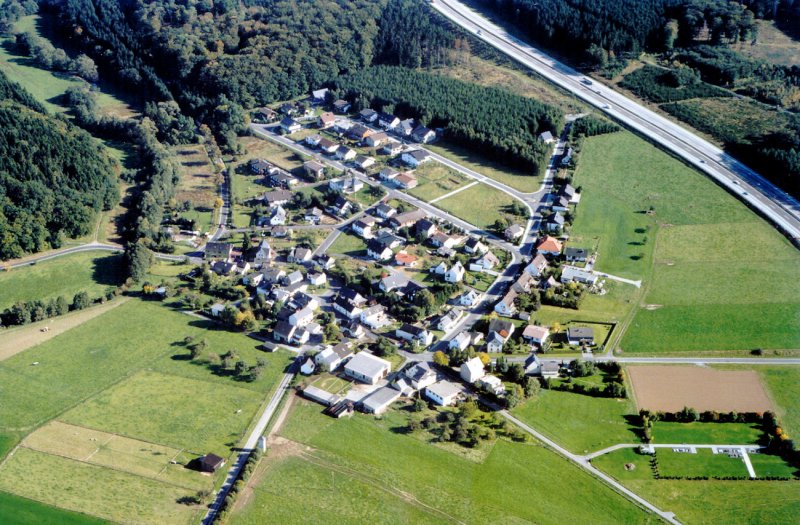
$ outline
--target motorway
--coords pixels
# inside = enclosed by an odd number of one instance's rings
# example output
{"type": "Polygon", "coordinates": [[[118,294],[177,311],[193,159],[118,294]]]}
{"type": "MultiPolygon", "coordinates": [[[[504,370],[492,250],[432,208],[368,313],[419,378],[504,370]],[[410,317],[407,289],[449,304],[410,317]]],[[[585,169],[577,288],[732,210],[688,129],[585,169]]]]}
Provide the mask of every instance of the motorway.
{"type": "Polygon", "coordinates": [[[758,211],[795,242],[800,242],[800,202],[716,146],[636,102],[595,81],[591,81],[577,71],[513,36],[475,11],[455,0],[434,0],[431,6],[452,21],[520,63],[672,152],[712,178],[720,185],[758,211]]]}

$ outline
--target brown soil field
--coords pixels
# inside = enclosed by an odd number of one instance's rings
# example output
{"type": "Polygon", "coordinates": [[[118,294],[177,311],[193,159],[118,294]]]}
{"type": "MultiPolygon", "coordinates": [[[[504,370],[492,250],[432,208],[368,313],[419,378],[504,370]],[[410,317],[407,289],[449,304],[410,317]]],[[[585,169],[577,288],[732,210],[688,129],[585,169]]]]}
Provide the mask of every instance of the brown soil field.
{"type": "Polygon", "coordinates": [[[667,366],[629,366],[627,370],[632,384],[637,408],[644,408],[655,411],[676,412],[687,406],[701,412],[706,410],[724,412],[734,411],[743,412],[765,412],[774,408],[761,383],[757,372],[752,370],[740,371],[717,370],[696,366],[667,366]]]}

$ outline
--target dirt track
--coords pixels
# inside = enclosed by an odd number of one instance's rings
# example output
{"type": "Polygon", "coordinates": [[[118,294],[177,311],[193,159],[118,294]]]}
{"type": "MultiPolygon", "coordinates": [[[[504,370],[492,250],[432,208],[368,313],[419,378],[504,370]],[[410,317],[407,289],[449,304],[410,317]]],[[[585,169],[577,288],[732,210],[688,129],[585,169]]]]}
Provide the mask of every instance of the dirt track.
{"type": "Polygon", "coordinates": [[[632,383],[637,407],[666,412],[675,412],[687,407],[702,411],[708,410],[723,412],[735,411],[742,412],[762,412],[774,409],[761,383],[757,372],[752,370],[738,371],[718,370],[696,366],[682,366],[644,365],[628,367],[628,373],[632,383]]]}

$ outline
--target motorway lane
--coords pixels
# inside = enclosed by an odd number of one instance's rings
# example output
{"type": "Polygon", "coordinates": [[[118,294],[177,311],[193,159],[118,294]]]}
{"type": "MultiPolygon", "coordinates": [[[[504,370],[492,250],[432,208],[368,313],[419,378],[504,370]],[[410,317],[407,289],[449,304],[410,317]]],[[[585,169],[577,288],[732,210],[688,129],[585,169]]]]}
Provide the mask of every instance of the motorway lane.
{"type": "Polygon", "coordinates": [[[665,147],[710,176],[732,193],[758,210],[795,241],[800,240],[800,203],[749,168],[712,144],[639,104],[597,82],[588,85],[581,82],[585,77],[578,72],[510,35],[504,30],[455,0],[437,0],[431,5],[446,17],[470,31],[483,40],[567,90],[665,147]]]}

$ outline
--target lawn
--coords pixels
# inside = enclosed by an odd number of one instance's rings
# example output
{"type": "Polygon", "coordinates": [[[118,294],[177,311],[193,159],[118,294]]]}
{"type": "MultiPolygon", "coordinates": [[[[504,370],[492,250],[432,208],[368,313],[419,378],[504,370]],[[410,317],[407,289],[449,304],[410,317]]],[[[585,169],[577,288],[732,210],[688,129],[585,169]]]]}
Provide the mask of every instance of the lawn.
{"type": "Polygon", "coordinates": [[[413,172],[418,181],[418,186],[408,191],[408,193],[426,202],[433,200],[464,186],[473,180],[446,166],[436,161],[432,161],[421,165],[413,172]]]}
{"type": "Polygon", "coordinates": [[[542,446],[498,440],[484,462],[474,462],[403,433],[407,414],[393,410],[380,419],[361,415],[348,419],[334,420],[321,414],[318,406],[297,402],[281,433],[284,437],[312,447],[296,459],[268,463],[264,478],[256,488],[250,503],[232,517],[231,523],[261,523],[272,520],[275,512],[291,521],[280,509],[308,505],[314,523],[375,523],[375,505],[385,503],[393,512],[384,512],[377,521],[435,523],[439,522],[502,523],[536,522],[544,525],[567,522],[584,523],[645,523],[656,521],[593,478],[542,446]],[[333,482],[344,490],[344,497],[334,499],[333,482]],[[314,497],[307,497],[305,479],[310,479],[314,497]],[[278,487],[284,479],[293,480],[284,487],[278,487]]]}
{"type": "Polygon", "coordinates": [[[660,476],[669,477],[727,477],[731,476],[745,478],[749,477],[745,462],[740,458],[732,458],[725,454],[713,454],[710,449],[698,449],[696,454],[674,452],[670,449],[657,449],[656,456],[658,460],[660,476]]]}
{"type": "Polygon", "coordinates": [[[684,423],[658,421],[653,424],[652,432],[655,442],[662,444],[724,444],[735,445],[756,444],[762,433],[757,424],[741,423],[696,422],[684,423]]]}
{"type": "Polygon", "coordinates": [[[781,424],[791,437],[795,438],[800,432],[800,393],[800,367],[792,366],[784,366],[782,367],[761,367],[757,368],[761,376],[762,382],[765,386],[776,407],[776,413],[781,424]]]}
{"type": "Polygon", "coordinates": [[[3,464],[0,470],[0,489],[75,512],[90,511],[94,516],[118,522],[130,522],[134,515],[137,523],[160,525],[166,523],[187,523],[198,518],[203,508],[177,503],[179,498],[192,496],[196,492],[142,477],[27,449],[21,448],[3,464]]]}
{"type": "Polygon", "coordinates": [[[330,247],[328,253],[352,256],[364,256],[366,253],[367,246],[365,241],[361,238],[348,232],[349,233],[341,233],[330,247]]]}
{"type": "Polygon", "coordinates": [[[493,179],[510,187],[523,192],[534,192],[539,190],[541,183],[541,178],[532,173],[523,172],[503,165],[495,161],[485,158],[480,154],[463,147],[442,140],[426,146],[430,150],[461,165],[466,168],[493,179]]]}
{"type": "Polygon", "coordinates": [[[620,443],[637,443],[639,440],[631,423],[626,420],[626,416],[632,416],[636,413],[633,401],[594,397],[562,391],[549,390],[542,391],[538,398],[526,402],[512,411],[513,415],[549,437],[572,452],[581,453],[596,451],[620,443]]]}
{"type": "Polygon", "coordinates": [[[509,209],[515,201],[513,197],[488,185],[481,183],[470,187],[452,196],[436,202],[434,205],[455,216],[482,229],[489,229],[498,218],[505,217],[510,221],[524,226],[527,219],[510,214],[509,209]]]}
{"type": "Polygon", "coordinates": [[[0,522],[9,525],[101,525],[111,523],[87,515],[64,510],[4,492],[0,492],[0,522]]]}
{"type": "Polygon", "coordinates": [[[800,471],[788,464],[784,459],[779,456],[761,453],[757,454],[749,454],[750,460],[757,477],[784,477],[788,478],[795,477],[800,477],[800,471]]]}
{"type": "Polygon", "coordinates": [[[54,259],[39,262],[34,265],[0,272],[0,310],[3,310],[17,302],[22,301],[42,300],[47,301],[62,296],[70,303],[77,292],[86,291],[91,298],[101,297],[109,287],[115,287],[122,282],[122,256],[105,252],[85,252],[61,256],[54,259]]]}
{"type": "Polygon", "coordinates": [[[792,274],[799,261],[797,251],[776,231],[707,178],[630,133],[621,132],[588,139],[584,144],[574,183],[583,189],[571,240],[575,245],[594,246],[598,250],[597,270],[645,281],[645,297],[622,342],[622,348],[629,353],[730,350],[748,350],[756,347],[773,348],[797,348],[800,343],[800,333],[786,328],[800,321],[800,289],[792,274]],[[765,315],[750,315],[754,308],[765,315]],[[760,250],[757,258],[752,257],[753,249],[760,250]]]}

